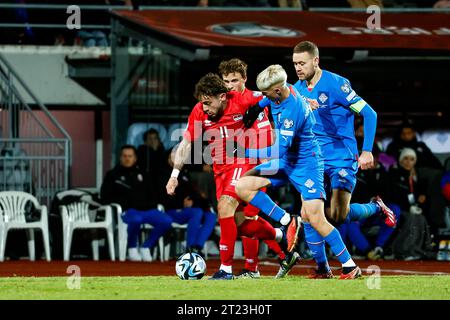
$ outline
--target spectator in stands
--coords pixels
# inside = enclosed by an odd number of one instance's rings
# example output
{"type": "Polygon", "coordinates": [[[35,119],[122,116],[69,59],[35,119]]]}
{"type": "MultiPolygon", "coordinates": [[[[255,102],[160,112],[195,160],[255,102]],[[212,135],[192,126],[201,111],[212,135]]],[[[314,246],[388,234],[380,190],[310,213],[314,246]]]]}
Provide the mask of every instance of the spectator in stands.
{"type": "Polygon", "coordinates": [[[414,150],[417,158],[417,162],[415,165],[416,168],[428,167],[442,170],[443,168],[440,162],[433,154],[426,144],[417,140],[416,130],[413,125],[409,122],[405,122],[401,127],[399,133],[387,147],[386,153],[398,159],[401,153],[404,148],[410,148],[414,150]]]}
{"type": "Polygon", "coordinates": [[[172,219],[166,214],[156,209],[157,205],[155,184],[150,180],[148,175],[141,171],[137,165],[136,150],[134,146],[126,145],[121,148],[120,163],[113,169],[107,172],[101,187],[101,199],[103,203],[118,203],[123,208],[122,219],[128,226],[128,251],[129,259],[133,261],[151,261],[151,250],[157,243],[159,238],[165,234],[171,227],[172,219]],[[143,244],[138,252],[138,239],[140,232],[140,228],[142,224],[151,224],[153,228],[148,238],[143,244]]]}
{"type": "Polygon", "coordinates": [[[166,162],[166,158],[165,149],[161,141],[158,131],[152,128],[151,128],[143,134],[143,138],[144,144],[140,145],[137,152],[138,164],[139,167],[150,176],[151,179],[160,186],[161,185],[165,186],[166,180],[161,180],[161,173],[163,169],[166,162]]]}
{"type": "MultiPolygon", "coordinates": [[[[383,220],[378,216],[373,216],[361,221],[351,222],[342,224],[338,228],[344,241],[348,240],[356,247],[360,254],[366,255],[370,260],[377,260],[382,258],[384,254],[385,248],[395,229],[386,226],[383,220]],[[371,235],[375,236],[375,241],[368,239],[371,235]]],[[[372,169],[359,171],[357,176],[358,182],[352,196],[352,203],[364,203],[368,202],[374,197],[379,195],[385,199],[387,196],[386,191],[389,181],[389,177],[385,168],[378,162],[379,150],[375,148],[373,151],[374,159],[374,166],[372,169]]],[[[401,215],[401,210],[399,206],[388,203],[389,208],[393,211],[396,216],[398,223],[401,215]]]]}
{"type": "MultiPolygon", "coordinates": [[[[165,192],[165,186],[162,186],[158,193],[161,197],[160,202],[164,205],[166,213],[178,224],[188,223],[186,235],[186,247],[187,251],[202,254],[202,250],[206,241],[212,233],[216,224],[216,215],[211,212],[211,203],[196,190],[190,178],[188,170],[185,167],[178,177],[179,183],[175,196],[170,196],[165,192]]],[[[171,174],[173,168],[172,153],[169,152],[165,167],[162,173],[163,181],[167,181],[171,174]]]]}
{"type": "Polygon", "coordinates": [[[392,203],[398,204],[402,211],[409,212],[412,205],[426,209],[426,202],[427,198],[425,194],[425,187],[422,178],[417,175],[416,168],[417,156],[415,151],[410,148],[404,148],[399,157],[399,166],[391,168],[389,171],[389,181],[386,187],[386,194],[389,200],[388,201],[392,203]]]}
{"type": "Polygon", "coordinates": [[[375,5],[381,8],[383,8],[383,4],[382,0],[347,0],[351,7],[354,8],[366,8],[372,5],[375,5]]]}

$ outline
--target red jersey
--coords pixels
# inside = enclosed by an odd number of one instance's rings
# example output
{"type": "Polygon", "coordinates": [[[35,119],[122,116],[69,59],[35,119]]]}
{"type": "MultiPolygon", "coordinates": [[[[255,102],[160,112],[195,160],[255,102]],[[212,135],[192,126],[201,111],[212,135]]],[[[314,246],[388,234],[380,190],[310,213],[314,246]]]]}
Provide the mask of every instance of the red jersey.
{"type": "MultiPolygon", "coordinates": [[[[202,103],[197,103],[194,107],[188,119],[188,125],[184,134],[184,138],[191,142],[195,141],[201,137],[208,142],[215,174],[221,173],[227,166],[237,164],[247,164],[251,163],[252,159],[239,159],[227,157],[226,148],[232,146],[234,140],[243,145],[250,145],[246,142],[245,129],[243,119],[244,114],[249,107],[254,105],[263,97],[260,95],[255,95],[244,92],[243,94],[232,91],[227,94],[228,101],[222,116],[217,119],[209,119],[208,115],[204,113],[202,103]]],[[[262,118],[260,122],[266,121],[262,118]]],[[[263,117],[268,120],[267,116],[263,117]]]]}

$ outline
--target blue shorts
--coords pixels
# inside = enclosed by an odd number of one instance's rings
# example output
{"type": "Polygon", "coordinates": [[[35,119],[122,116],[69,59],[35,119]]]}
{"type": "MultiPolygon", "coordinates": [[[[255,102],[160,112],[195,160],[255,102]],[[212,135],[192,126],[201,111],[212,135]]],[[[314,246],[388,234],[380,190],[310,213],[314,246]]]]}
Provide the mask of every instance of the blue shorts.
{"type": "Polygon", "coordinates": [[[256,166],[254,169],[258,171],[259,175],[269,179],[273,187],[279,187],[291,182],[296,189],[300,192],[304,200],[322,199],[326,199],[323,182],[324,174],[324,169],[323,160],[314,158],[310,161],[306,161],[297,164],[289,162],[283,158],[284,159],[274,159],[256,166]]]}
{"type": "Polygon", "coordinates": [[[358,162],[352,158],[347,160],[325,160],[325,174],[329,178],[331,185],[331,189],[347,190],[352,193],[356,185],[357,180],[356,176],[358,169],[358,162]]]}

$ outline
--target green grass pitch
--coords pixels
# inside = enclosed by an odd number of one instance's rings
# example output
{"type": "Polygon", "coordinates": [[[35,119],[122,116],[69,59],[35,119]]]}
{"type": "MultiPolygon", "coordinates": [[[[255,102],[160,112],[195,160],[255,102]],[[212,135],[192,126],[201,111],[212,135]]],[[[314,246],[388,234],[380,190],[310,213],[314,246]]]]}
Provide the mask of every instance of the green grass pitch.
{"type": "Polygon", "coordinates": [[[71,277],[22,277],[0,278],[0,299],[54,299],[58,300],[81,299],[95,299],[182,300],[198,299],[203,300],[237,300],[241,299],[250,300],[260,299],[264,300],[319,299],[327,300],[346,299],[366,300],[407,299],[429,299],[433,300],[450,299],[450,276],[381,276],[378,290],[376,280],[369,275],[357,280],[344,281],[334,280],[312,280],[299,276],[291,276],[284,279],[276,280],[270,277],[263,277],[259,279],[241,279],[230,281],[209,281],[205,278],[201,280],[182,281],[175,276],[164,276],[152,277],[80,277],[80,289],[68,289],[78,283],[71,277]]]}

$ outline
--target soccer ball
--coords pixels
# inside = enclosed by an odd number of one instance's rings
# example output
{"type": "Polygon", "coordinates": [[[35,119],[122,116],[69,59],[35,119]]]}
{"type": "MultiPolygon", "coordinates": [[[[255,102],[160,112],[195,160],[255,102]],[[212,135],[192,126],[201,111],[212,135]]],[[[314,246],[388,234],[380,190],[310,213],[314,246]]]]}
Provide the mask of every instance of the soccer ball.
{"type": "Polygon", "coordinates": [[[206,264],[203,258],[199,254],[195,253],[185,253],[178,258],[176,262],[176,272],[179,278],[183,280],[199,280],[205,275],[206,271],[206,264]]]}

